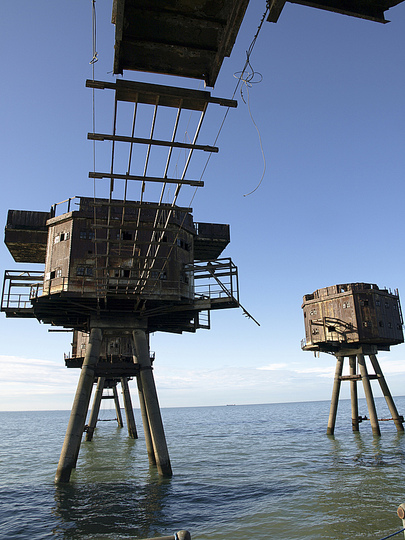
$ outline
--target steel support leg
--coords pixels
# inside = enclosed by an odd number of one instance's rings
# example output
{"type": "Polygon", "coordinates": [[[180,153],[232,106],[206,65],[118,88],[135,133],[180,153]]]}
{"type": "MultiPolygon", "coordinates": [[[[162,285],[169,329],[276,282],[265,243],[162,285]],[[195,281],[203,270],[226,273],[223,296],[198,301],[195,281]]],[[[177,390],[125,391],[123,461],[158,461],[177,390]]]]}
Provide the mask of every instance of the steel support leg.
{"type": "Polygon", "coordinates": [[[122,376],[121,381],[126,419],[129,437],[136,439],[138,438],[135,421],[132,404],[128,383],[128,379],[122,376]]]}
{"type": "Polygon", "coordinates": [[[85,439],[87,441],[91,441],[93,437],[94,431],[96,427],[99,413],[100,407],[104,386],[105,381],[105,377],[99,377],[97,383],[96,391],[94,397],[93,405],[91,410],[88,427],[85,439]]]}
{"type": "Polygon", "coordinates": [[[150,358],[149,346],[145,331],[142,329],[137,329],[133,331],[133,336],[136,352],[137,359],[140,366],[140,372],[139,376],[142,383],[143,394],[145,402],[147,416],[148,418],[154,452],[158,471],[161,476],[168,477],[172,477],[172,471],[164,431],[152,369],[150,358]]]}
{"type": "Polygon", "coordinates": [[[365,359],[363,354],[358,354],[357,356],[360,372],[362,379],[366,400],[367,402],[371,425],[373,434],[380,436],[381,434],[378,421],[372,390],[366,366],[365,359]]]}
{"type": "Polygon", "coordinates": [[[120,428],[123,428],[123,423],[120,405],[117,389],[117,385],[115,383],[112,388],[116,412],[117,421],[120,428]]]}
{"type": "Polygon", "coordinates": [[[69,482],[72,469],[75,467],[76,462],[79,451],[91,395],[94,379],[94,369],[99,359],[102,337],[102,331],[98,328],[93,328],[90,333],[89,342],[81,371],[77,389],[63,446],[55,478],[55,483],[64,483],[69,482]]]}
{"type": "Polygon", "coordinates": [[[402,432],[404,431],[402,420],[399,415],[391,394],[380,366],[378,361],[376,355],[372,354],[370,356],[370,360],[373,367],[382,391],[391,414],[395,424],[397,431],[402,432]]]}
{"type": "Polygon", "coordinates": [[[139,399],[143,425],[146,445],[149,462],[151,466],[156,466],[156,461],[155,454],[153,446],[151,433],[149,421],[147,412],[146,408],[142,382],[140,375],[137,375],[137,383],[139,399]]]}
{"type": "Polygon", "coordinates": [[[337,361],[336,365],[334,383],[332,393],[331,404],[328,422],[327,431],[327,435],[333,435],[335,426],[339,397],[341,382],[341,377],[343,369],[344,357],[342,356],[337,356],[337,361]]]}
{"type": "MultiPolygon", "coordinates": [[[[357,380],[353,379],[354,380],[350,380],[351,405],[352,423],[352,428],[353,432],[359,432],[359,422],[358,403],[357,380]]],[[[350,375],[355,377],[356,373],[356,356],[354,355],[349,357],[349,361],[350,375]]]]}

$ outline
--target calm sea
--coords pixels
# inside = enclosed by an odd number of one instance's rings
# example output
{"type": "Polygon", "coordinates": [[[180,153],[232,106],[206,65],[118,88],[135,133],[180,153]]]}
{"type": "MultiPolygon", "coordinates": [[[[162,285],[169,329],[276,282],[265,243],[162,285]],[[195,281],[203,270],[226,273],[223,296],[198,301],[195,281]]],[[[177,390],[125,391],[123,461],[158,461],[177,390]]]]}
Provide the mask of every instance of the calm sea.
{"type": "MultiPolygon", "coordinates": [[[[69,416],[67,411],[45,412],[1,412],[0,468],[0,537],[8,539],[117,539],[169,535],[180,529],[189,529],[193,539],[233,540],[260,539],[379,539],[400,529],[402,525],[396,514],[397,505],[405,501],[405,435],[398,435],[392,422],[381,422],[382,438],[373,437],[369,422],[362,422],[360,435],[351,434],[350,401],[340,401],[335,437],[325,435],[329,406],[328,402],[166,409],[162,411],[174,475],[171,480],[161,480],[148,465],[139,411],[135,410],[140,438],[132,441],[113,421],[99,422],[93,442],[82,444],[77,468],[69,485],[56,487],[53,480],[69,416]]],[[[382,399],[376,399],[379,418],[389,416],[382,399]]],[[[400,414],[405,414],[405,398],[396,398],[400,414]]],[[[360,413],[368,415],[365,402],[360,401],[360,413]]],[[[113,411],[103,411],[105,421],[113,411]]]]}

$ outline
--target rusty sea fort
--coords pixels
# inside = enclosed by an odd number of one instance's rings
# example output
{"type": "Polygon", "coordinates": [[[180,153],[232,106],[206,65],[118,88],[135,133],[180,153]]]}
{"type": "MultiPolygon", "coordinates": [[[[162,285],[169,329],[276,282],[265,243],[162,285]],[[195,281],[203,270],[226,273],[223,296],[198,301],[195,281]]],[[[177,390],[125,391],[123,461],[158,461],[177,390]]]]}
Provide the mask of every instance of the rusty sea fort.
{"type": "MultiPolygon", "coordinates": [[[[70,484],[55,486],[54,475],[69,411],[1,412],[1,478],[0,539],[100,539],[141,538],[174,534],[177,530],[187,528],[195,539],[310,539],[382,538],[402,528],[395,509],[404,501],[403,480],[405,469],[405,436],[397,433],[390,422],[381,422],[382,437],[373,437],[368,422],[363,422],[359,434],[352,433],[350,422],[350,401],[342,400],[339,405],[335,436],[326,436],[325,429],[330,402],[315,402],[235,406],[162,409],[162,413],[175,474],[171,479],[162,479],[148,466],[142,433],[138,440],[129,439],[124,429],[119,429],[114,421],[99,422],[93,442],[83,444],[79,463],[70,484]]],[[[379,417],[389,417],[383,398],[376,398],[379,417]]],[[[395,399],[400,411],[405,409],[405,396],[395,399]]],[[[360,400],[359,409],[363,415],[367,413],[366,400],[360,400]]],[[[139,420],[139,410],[135,410],[135,417],[139,420]]]]}

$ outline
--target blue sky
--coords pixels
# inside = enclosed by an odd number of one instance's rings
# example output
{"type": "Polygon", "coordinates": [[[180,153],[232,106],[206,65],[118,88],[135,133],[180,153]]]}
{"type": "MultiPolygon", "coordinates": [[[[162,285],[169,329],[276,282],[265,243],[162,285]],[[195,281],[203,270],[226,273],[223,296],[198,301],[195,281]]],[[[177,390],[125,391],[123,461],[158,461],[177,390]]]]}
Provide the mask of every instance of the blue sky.
{"type": "MultiPolygon", "coordinates": [[[[230,111],[218,142],[220,153],[212,157],[204,176],[205,187],[199,190],[193,202],[195,221],[230,223],[232,240],[224,255],[232,257],[239,269],[241,301],[260,323],[260,328],[244,317],[239,309],[212,313],[212,329],[192,335],[154,334],[150,347],[156,352],[155,374],[161,406],[216,405],[330,399],[334,365],[333,357],[302,352],[299,345],[304,333],[301,305],[303,295],[322,287],[339,283],[364,281],[405,291],[403,226],[405,113],[405,3],[392,9],[385,16],[393,22],[384,25],[287,3],[277,24],[265,23],[250,60],[253,67],[264,79],[249,90],[250,109],[261,136],[266,165],[263,181],[253,194],[243,197],[259,184],[264,166],[258,135],[247,106],[237,93],[239,108],[230,111]]],[[[0,39],[3,78],[0,93],[0,158],[3,186],[1,213],[4,225],[8,209],[47,210],[53,204],[75,195],[92,195],[92,184],[87,175],[93,166],[92,144],[85,139],[92,128],[92,91],[85,88],[85,80],[91,77],[92,38],[90,0],[22,1],[1,4],[0,39]]],[[[79,372],[65,369],[62,354],[70,351],[70,334],[48,332],[48,328],[34,320],[7,319],[1,313],[0,410],[68,409],[71,405],[79,372]]],[[[231,98],[236,82],[233,74],[243,68],[246,53],[265,8],[265,2],[251,1],[230,59],[225,60],[212,95],[231,98]]],[[[95,78],[113,82],[112,68],[114,28],[111,22],[111,0],[97,0],[98,62],[95,67],[95,78]]],[[[393,394],[403,396],[405,379],[404,344],[378,356],[393,394]]],[[[202,89],[201,82],[127,71],[124,78],[202,89]]],[[[223,116],[214,106],[207,116],[201,142],[211,145],[223,116]]],[[[107,125],[112,115],[112,101],[96,93],[97,125],[107,125]]],[[[30,268],[14,262],[4,245],[0,246],[1,270],[30,268]]],[[[101,184],[99,197],[108,194],[101,184]]],[[[199,176],[198,161],[193,176],[199,176]]]]}

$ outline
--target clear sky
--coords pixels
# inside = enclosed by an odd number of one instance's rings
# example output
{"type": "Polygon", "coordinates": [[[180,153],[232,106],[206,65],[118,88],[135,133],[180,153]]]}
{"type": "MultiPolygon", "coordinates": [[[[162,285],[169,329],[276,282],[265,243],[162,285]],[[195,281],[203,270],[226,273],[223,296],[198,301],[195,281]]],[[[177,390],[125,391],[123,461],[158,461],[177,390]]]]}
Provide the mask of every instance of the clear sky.
{"type": "MultiPolygon", "coordinates": [[[[385,25],[287,3],[277,24],[265,22],[250,60],[253,67],[264,79],[249,90],[250,110],[260,132],[267,167],[262,183],[253,194],[243,197],[258,185],[264,169],[259,139],[247,106],[238,94],[239,107],[229,113],[218,143],[221,151],[212,158],[204,176],[205,187],[199,190],[193,204],[195,221],[230,223],[232,240],[225,253],[239,266],[241,302],[262,325],[258,327],[237,309],[212,313],[212,330],[182,335],[154,334],[150,348],[156,352],[155,373],[160,401],[163,407],[318,400],[330,398],[335,361],[332,356],[301,352],[300,343],[303,337],[302,296],[322,287],[339,283],[362,281],[405,291],[403,214],[405,158],[405,2],[385,14],[392,22],[385,25]]],[[[93,187],[87,173],[93,168],[92,144],[85,138],[92,129],[92,91],[85,88],[85,80],[91,77],[92,37],[91,0],[21,0],[1,4],[0,43],[3,76],[0,91],[0,158],[3,192],[0,202],[4,225],[8,209],[48,211],[51,205],[72,196],[91,196],[93,187]]],[[[64,367],[63,354],[70,351],[70,333],[48,333],[48,328],[35,320],[7,319],[0,313],[0,410],[67,409],[71,406],[79,373],[64,367]]],[[[225,60],[212,95],[231,98],[235,87],[234,73],[243,69],[246,53],[265,9],[265,1],[252,0],[230,58],[225,60]]],[[[97,34],[99,61],[95,67],[96,79],[113,81],[112,69],[114,28],[110,21],[112,0],[97,0],[97,34]]],[[[405,344],[378,355],[393,395],[405,395],[405,344]]],[[[202,89],[199,81],[125,72],[125,78],[202,89]]],[[[7,269],[42,269],[14,262],[5,245],[0,246],[1,273],[7,269]]],[[[112,102],[96,97],[97,120],[101,123],[112,116],[112,102]]],[[[214,107],[206,118],[207,135],[214,136],[222,117],[214,107]]],[[[212,144],[214,139],[201,137],[201,143],[212,144]]],[[[138,406],[134,387],[134,406],[138,406]]]]}

